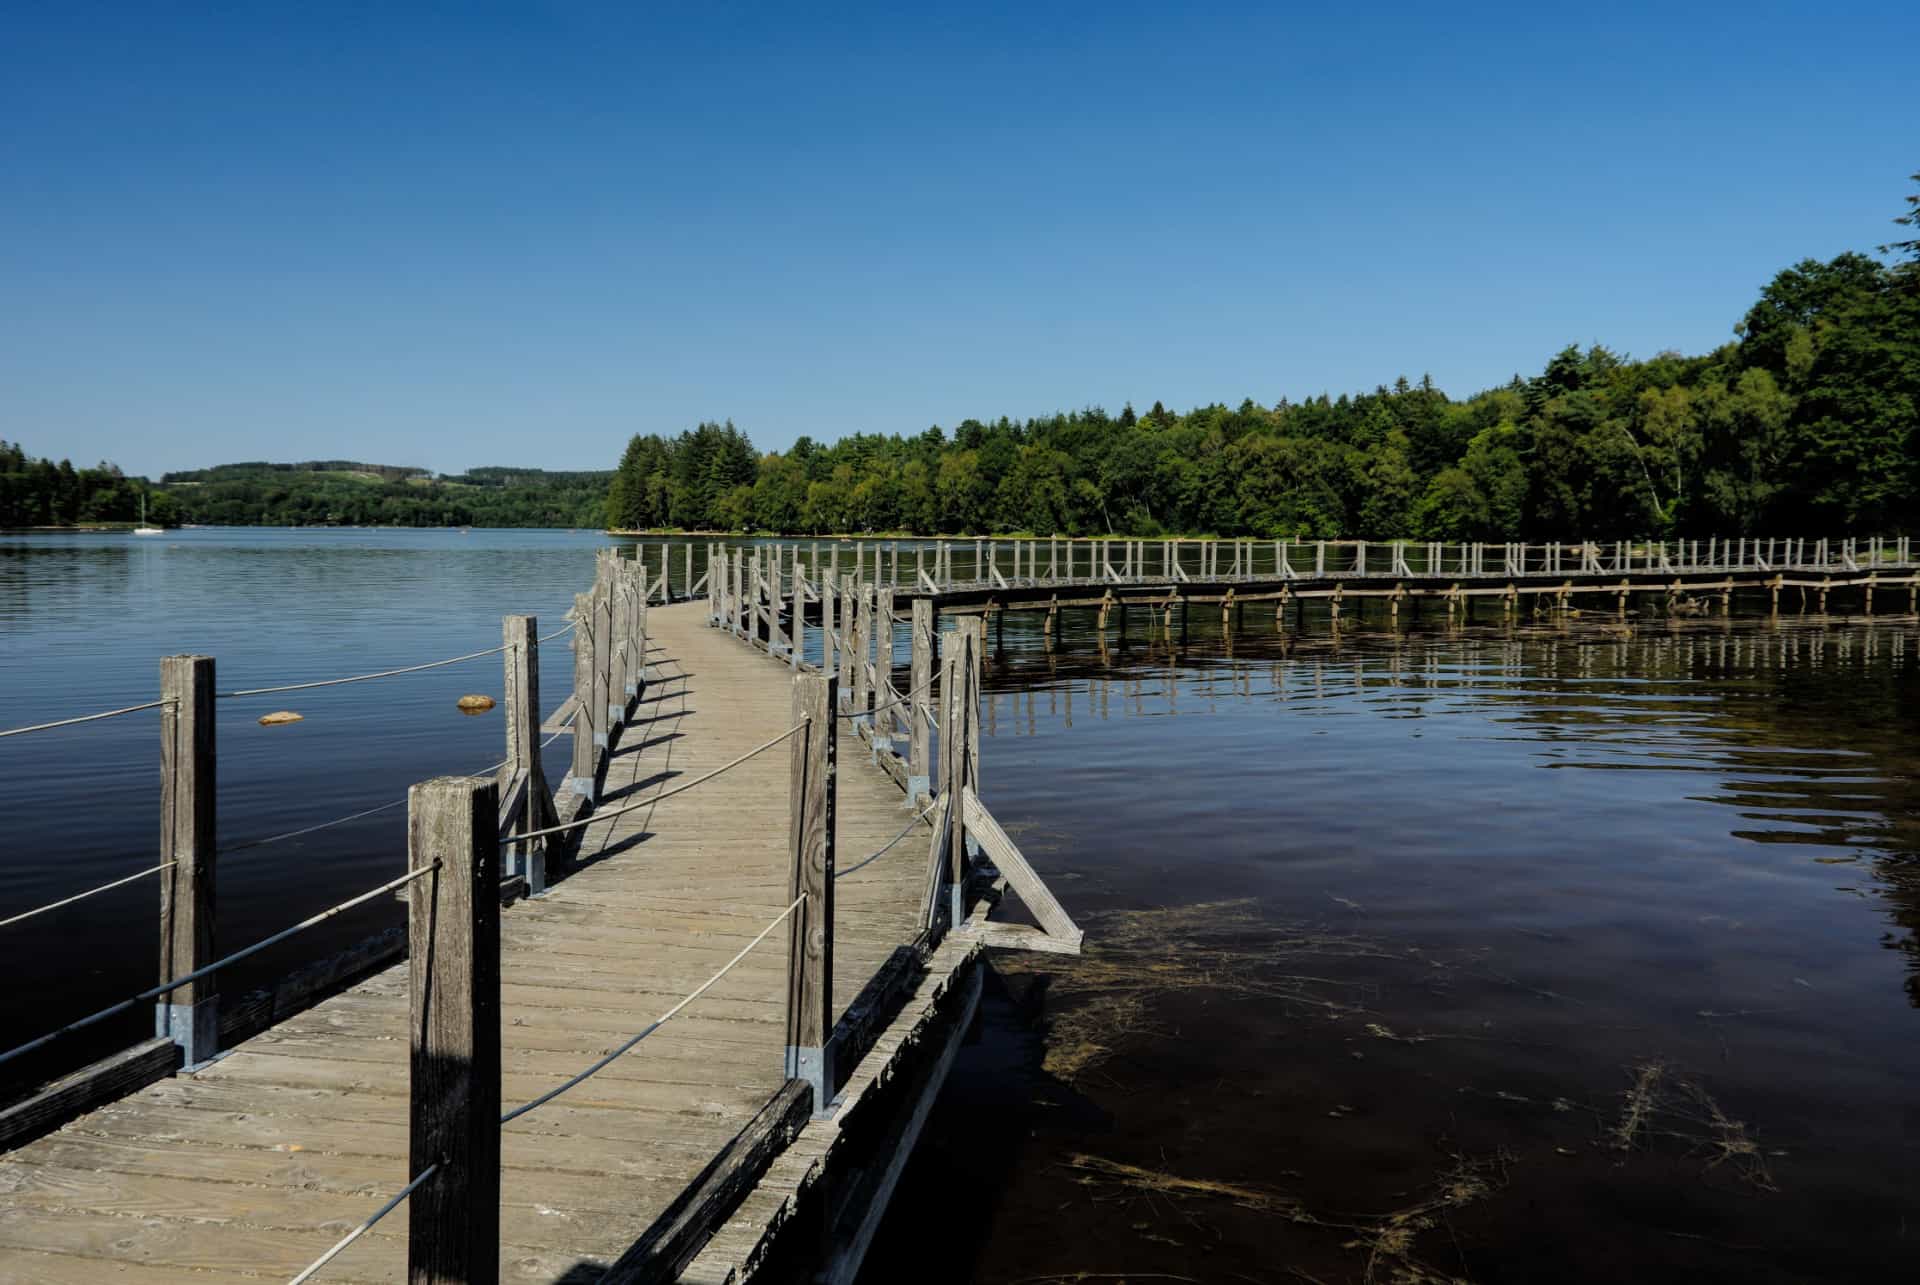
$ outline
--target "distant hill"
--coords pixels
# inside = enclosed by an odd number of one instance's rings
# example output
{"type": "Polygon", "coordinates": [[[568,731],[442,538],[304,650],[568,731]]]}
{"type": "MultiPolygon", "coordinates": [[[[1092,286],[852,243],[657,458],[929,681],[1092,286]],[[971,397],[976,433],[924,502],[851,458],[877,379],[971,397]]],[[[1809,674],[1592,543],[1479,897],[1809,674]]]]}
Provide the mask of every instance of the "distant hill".
{"type": "Polygon", "coordinates": [[[337,460],[290,463],[242,462],[164,474],[161,483],[169,520],[210,525],[598,527],[604,522],[605,498],[613,471],[562,471],[496,466],[475,468],[459,475],[437,475],[424,468],[337,460]]]}

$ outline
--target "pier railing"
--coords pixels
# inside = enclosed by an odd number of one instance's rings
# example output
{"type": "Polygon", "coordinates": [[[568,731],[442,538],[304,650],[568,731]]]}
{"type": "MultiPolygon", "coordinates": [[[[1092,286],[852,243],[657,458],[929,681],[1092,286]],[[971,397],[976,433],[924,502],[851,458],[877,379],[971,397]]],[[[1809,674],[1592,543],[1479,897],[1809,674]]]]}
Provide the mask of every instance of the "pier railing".
{"type": "Polygon", "coordinates": [[[1077,951],[1080,935],[979,800],[980,620],[961,619],[941,636],[932,601],[916,601],[902,622],[889,589],[779,569],[737,550],[714,556],[710,602],[739,613],[724,623],[793,670],[792,725],[729,763],[630,803],[598,803],[609,758],[648,683],[648,598],[665,590],[647,564],[603,552],[565,627],[542,636],[534,616],[506,616],[500,646],[374,672],[221,692],[212,656],[163,657],[159,700],[5,731],[14,736],[157,710],[160,724],[162,843],[151,867],[11,917],[0,928],[147,877],[159,877],[160,976],[154,987],[0,1052],[0,1065],[54,1052],[72,1034],[154,1004],[155,1036],[50,1080],[0,1112],[0,1149],[10,1148],[178,1070],[203,1066],[242,1040],[405,956],[410,970],[410,1168],[403,1184],[294,1280],[308,1280],[402,1204],[409,1206],[409,1271],[413,1280],[493,1280],[497,1271],[501,1127],[559,1098],[631,1050],[701,997],[783,925],[787,925],[785,1085],[617,1266],[623,1279],[670,1280],[701,1246],[721,1216],[808,1118],[826,1113],[844,1073],[864,1054],[932,951],[955,929],[991,944],[1077,951]],[[687,792],[783,744],[788,745],[790,900],[715,974],[596,1061],[532,1100],[509,1107],[501,1101],[500,918],[503,902],[542,895],[583,829],[687,792]],[[417,673],[502,656],[506,757],[479,773],[420,782],[401,799],[226,848],[226,853],[272,845],[404,805],[407,809],[406,871],[235,951],[217,953],[217,703],[417,673]],[[916,930],[837,1022],[833,984],[834,886],[919,830],[928,837],[927,879],[916,930]],[[407,922],[231,1003],[221,993],[224,971],[355,908],[397,895],[406,899],[407,922]],[[834,824],[841,725],[848,726],[906,795],[906,826],[883,847],[840,865],[834,824]],[[574,692],[543,724],[538,647],[572,632],[574,692]],[[1043,927],[987,926],[981,898],[1012,881],[1043,927]],[[540,751],[571,732],[568,773],[557,789],[548,785],[540,751]],[[904,691],[892,665],[896,625],[910,623],[911,670],[904,691]],[[820,620],[815,659],[807,659],[808,615],[820,620]]]}

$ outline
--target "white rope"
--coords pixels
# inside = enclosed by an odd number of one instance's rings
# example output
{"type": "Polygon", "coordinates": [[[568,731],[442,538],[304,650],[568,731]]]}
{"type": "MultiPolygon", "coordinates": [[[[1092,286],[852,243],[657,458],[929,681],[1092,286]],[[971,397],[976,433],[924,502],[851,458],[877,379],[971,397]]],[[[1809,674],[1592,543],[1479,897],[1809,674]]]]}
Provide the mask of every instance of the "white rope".
{"type": "Polygon", "coordinates": [[[915,827],[928,818],[937,807],[937,802],[915,816],[902,831],[880,848],[851,866],[836,870],[834,877],[836,880],[851,874],[876,860],[890,850],[906,837],[915,827]]]}
{"type": "Polygon", "coordinates": [[[31,910],[20,913],[0,921],[0,927],[5,927],[79,901],[173,867],[178,862],[168,861],[142,871],[31,910]]]}
{"type": "Polygon", "coordinates": [[[157,708],[171,702],[170,698],[108,711],[0,731],[0,738],[4,738],[111,718],[157,708]]]}
{"type": "Polygon", "coordinates": [[[611,809],[597,811],[588,817],[548,828],[513,834],[502,839],[502,843],[518,843],[587,826],[630,812],[647,808],[708,781],[788,739],[808,726],[811,720],[805,719],[800,723],[724,765],[692,780],[662,791],[645,800],[611,809]]]}
{"type": "Polygon", "coordinates": [[[220,699],[228,699],[278,693],[347,684],[434,669],[496,654],[509,650],[515,644],[507,644],[502,646],[423,664],[339,678],[217,693],[220,699]]]}
{"type": "Polygon", "coordinates": [[[724,966],[704,983],[631,1038],[595,1063],[557,1087],[502,1115],[501,1124],[505,1125],[554,1099],[592,1076],[638,1044],[714,986],[799,907],[807,898],[803,892],[764,928],[724,966]]]}
{"type": "Polygon", "coordinates": [[[299,829],[243,843],[224,849],[225,853],[230,855],[328,829],[355,820],[387,811],[405,805],[407,798],[402,798],[365,810],[299,829]]]}
{"type": "Polygon", "coordinates": [[[542,643],[552,640],[572,631],[575,627],[575,622],[569,621],[566,625],[546,635],[539,637],[534,641],[542,643]]]}
{"type": "Polygon", "coordinates": [[[174,990],[257,953],[342,913],[401,887],[425,874],[438,869],[441,864],[436,861],[319,913],[223,958],[179,977],[143,991],[136,995],[0,1054],[0,1063],[4,1063],[49,1043],[59,1037],[84,1028],[174,990]]]}
{"type": "Polygon", "coordinates": [[[931,687],[935,679],[931,675],[922,684],[884,704],[875,707],[869,710],[854,710],[840,715],[843,719],[869,716],[908,702],[931,687]]]}
{"type": "Polygon", "coordinates": [[[437,1160],[414,1178],[379,1209],[290,1281],[288,1285],[301,1285],[312,1278],[318,1271],[396,1208],[441,1166],[437,1160]]]}

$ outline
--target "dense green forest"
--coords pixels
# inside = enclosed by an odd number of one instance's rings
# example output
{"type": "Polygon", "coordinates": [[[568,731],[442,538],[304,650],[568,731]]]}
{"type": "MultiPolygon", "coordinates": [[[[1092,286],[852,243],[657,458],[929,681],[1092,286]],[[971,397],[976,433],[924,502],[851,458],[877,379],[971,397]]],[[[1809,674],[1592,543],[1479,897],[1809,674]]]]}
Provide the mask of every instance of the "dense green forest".
{"type": "Polygon", "coordinates": [[[30,457],[21,447],[0,441],[0,527],[87,525],[137,521],[141,494],[148,495],[150,520],[163,525],[342,525],[536,527],[600,526],[610,477],[609,472],[556,472],[498,467],[476,468],[457,476],[436,477],[424,469],[343,461],[321,461],[287,464],[256,462],[165,474],[157,487],[140,478],[127,478],[110,463],[87,469],[30,457]]]}
{"type": "MultiPolygon", "coordinates": [[[[1705,355],[1630,360],[1603,347],[1562,349],[1539,374],[1456,402],[1424,378],[1355,396],[1201,407],[1184,413],[1090,410],[1025,420],[968,421],[910,436],[852,435],[828,446],[803,438],[786,452],[760,455],[732,424],[706,424],[676,437],[634,436],[608,494],[607,523],[616,528],[756,529],[789,533],[862,532],[1202,533],[1255,536],[1474,539],[1912,531],[1920,517],[1920,240],[1880,247],[1892,264],[1856,252],[1780,271],[1735,328],[1737,340],[1705,355]]],[[[1920,197],[1911,197],[1901,223],[1914,227],[1920,197]]]]}
{"type": "Polygon", "coordinates": [[[465,474],[436,477],[425,470],[337,461],[291,465],[239,464],[162,476],[161,486],[175,499],[182,522],[227,525],[341,525],[529,527],[600,526],[610,475],[607,471],[564,472],[496,467],[470,469],[465,474]]]}

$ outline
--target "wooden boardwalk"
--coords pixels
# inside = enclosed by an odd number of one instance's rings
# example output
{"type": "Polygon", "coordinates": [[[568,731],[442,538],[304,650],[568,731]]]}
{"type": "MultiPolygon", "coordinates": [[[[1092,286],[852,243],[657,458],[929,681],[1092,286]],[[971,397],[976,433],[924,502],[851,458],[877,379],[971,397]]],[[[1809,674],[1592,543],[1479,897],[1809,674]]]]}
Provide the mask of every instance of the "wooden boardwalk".
{"type": "MultiPolygon", "coordinates": [[[[287,1281],[394,1193],[409,1177],[408,968],[403,962],[251,1039],[200,1071],[161,1080],[0,1157],[0,1282],[287,1281]]],[[[597,822],[586,832],[574,871],[539,899],[518,901],[501,914],[503,1101],[511,1107],[552,1089],[639,1031],[721,967],[789,904],[789,758],[784,745],[659,805],[597,822]]],[[[785,1083],[786,929],[782,927],[687,1011],[587,1082],[503,1129],[500,1277],[525,1282],[588,1282],[630,1246],[785,1083]]],[[[718,767],[791,726],[791,671],[708,624],[704,603],[649,611],[647,688],[608,766],[602,807],[617,806],[718,767]]],[[[929,860],[924,827],[859,870],[851,868],[911,823],[901,792],[841,723],[833,999],[842,1012],[887,958],[919,930],[929,860]]],[[[406,1274],[406,1219],[384,1221],[323,1270],[323,1281],[402,1281],[406,1274]]]]}

